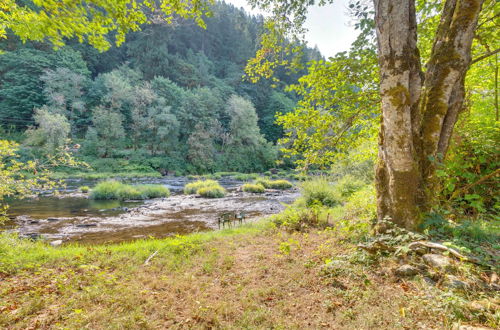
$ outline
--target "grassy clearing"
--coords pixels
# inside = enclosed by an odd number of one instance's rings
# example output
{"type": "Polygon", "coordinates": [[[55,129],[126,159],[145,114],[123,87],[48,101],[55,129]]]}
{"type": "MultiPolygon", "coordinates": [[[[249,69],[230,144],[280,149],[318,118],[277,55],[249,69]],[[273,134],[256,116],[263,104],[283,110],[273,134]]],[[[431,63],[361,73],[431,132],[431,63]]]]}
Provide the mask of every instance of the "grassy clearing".
{"type": "Polygon", "coordinates": [[[263,193],[265,192],[265,188],[263,185],[259,184],[252,184],[248,183],[243,185],[242,184],[242,189],[244,192],[257,193],[263,193]]]}
{"type": "Polygon", "coordinates": [[[138,200],[155,198],[166,197],[170,195],[169,189],[161,185],[137,185],[135,186],[124,184],[118,181],[111,180],[98,183],[91,191],[90,198],[98,200],[108,200],[112,199],[121,200],[138,200]]]}
{"type": "Polygon", "coordinates": [[[209,198],[220,198],[225,196],[226,192],[224,188],[215,180],[197,180],[199,181],[192,182],[185,185],[184,190],[184,194],[197,194],[209,198]]]}
{"type": "Polygon", "coordinates": [[[355,247],[366,233],[363,223],[356,222],[347,227],[341,222],[325,230],[316,229],[302,232],[281,230],[267,220],[217,232],[201,233],[161,240],[147,240],[124,244],[89,247],[74,245],[53,248],[39,242],[20,240],[5,234],[0,237],[0,258],[2,285],[0,292],[0,327],[15,328],[138,328],[298,328],[303,329],[334,328],[345,329],[430,328],[449,327],[458,321],[495,327],[497,320],[488,311],[479,314],[469,306],[469,299],[476,298],[438,286],[429,286],[423,277],[401,280],[393,275],[392,271],[399,263],[393,258],[368,255],[355,247]],[[157,251],[156,255],[145,265],[146,259],[157,251]]]}

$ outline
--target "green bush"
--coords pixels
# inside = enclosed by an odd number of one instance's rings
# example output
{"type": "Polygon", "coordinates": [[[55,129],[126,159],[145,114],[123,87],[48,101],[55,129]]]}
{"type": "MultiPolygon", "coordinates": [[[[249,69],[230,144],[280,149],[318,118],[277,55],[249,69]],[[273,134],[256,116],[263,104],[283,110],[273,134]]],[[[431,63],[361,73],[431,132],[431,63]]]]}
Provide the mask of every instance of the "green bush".
{"type": "Polygon", "coordinates": [[[80,192],[84,193],[88,193],[90,189],[88,186],[82,186],[79,188],[80,192]]]}
{"type": "Polygon", "coordinates": [[[168,197],[170,194],[169,189],[161,185],[141,185],[135,186],[124,184],[115,180],[110,180],[101,182],[95,186],[91,193],[90,198],[98,200],[105,200],[114,199],[118,200],[133,199],[146,199],[164,197],[168,197]]]}
{"type": "Polygon", "coordinates": [[[255,180],[255,184],[260,184],[266,188],[269,189],[276,189],[283,190],[291,188],[293,186],[289,181],[285,180],[270,180],[262,177],[255,180]]]}
{"type": "Polygon", "coordinates": [[[341,195],[333,184],[329,182],[329,180],[323,177],[318,177],[308,181],[301,183],[302,198],[305,202],[305,205],[309,207],[315,205],[321,205],[329,207],[333,207],[339,205],[341,202],[341,195]]]}
{"type": "Polygon", "coordinates": [[[293,187],[292,183],[286,180],[275,180],[269,182],[269,185],[271,189],[275,189],[284,190],[289,189],[293,187]]]}
{"type": "Polygon", "coordinates": [[[346,175],[336,182],[336,188],[337,190],[343,198],[347,198],[360,189],[366,185],[366,183],[361,180],[356,178],[351,175],[346,175]]]}
{"type": "Polygon", "coordinates": [[[208,198],[221,198],[225,196],[226,192],[224,188],[217,184],[218,185],[214,185],[200,188],[197,192],[200,196],[208,198]]]}
{"type": "Polygon", "coordinates": [[[247,183],[242,186],[242,190],[245,192],[256,193],[263,193],[265,192],[265,188],[263,185],[259,184],[253,184],[247,183]]]}
{"type": "Polygon", "coordinates": [[[192,182],[185,185],[184,189],[184,193],[187,194],[196,194],[199,189],[215,185],[218,185],[218,182],[214,180],[197,180],[199,181],[192,182]]]}
{"type": "Polygon", "coordinates": [[[225,197],[226,192],[224,188],[220,186],[218,182],[213,180],[200,180],[198,181],[192,182],[185,185],[184,190],[184,194],[198,194],[204,197],[215,198],[225,197]]]}
{"type": "Polygon", "coordinates": [[[135,188],[148,198],[157,198],[168,197],[170,194],[169,189],[162,185],[147,184],[143,184],[145,185],[141,185],[135,186],[135,188]]]}

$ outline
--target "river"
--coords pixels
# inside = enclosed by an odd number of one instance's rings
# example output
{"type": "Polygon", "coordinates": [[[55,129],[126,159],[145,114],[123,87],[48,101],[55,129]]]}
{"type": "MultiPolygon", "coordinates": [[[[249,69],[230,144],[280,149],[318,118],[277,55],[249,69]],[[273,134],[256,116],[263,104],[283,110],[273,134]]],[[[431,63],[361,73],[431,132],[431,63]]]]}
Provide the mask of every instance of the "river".
{"type": "Polygon", "coordinates": [[[78,242],[84,244],[114,243],[154,237],[159,238],[201,231],[218,229],[218,217],[223,213],[244,213],[247,221],[252,221],[260,217],[280,212],[285,204],[293,202],[300,194],[294,189],[286,191],[267,191],[263,195],[245,193],[237,189],[244,183],[227,177],[223,178],[218,182],[229,191],[225,198],[213,199],[182,195],[182,189],[189,180],[184,177],[163,177],[161,178],[136,178],[122,181],[132,184],[161,184],[169,188],[172,194],[169,198],[140,201],[98,201],[89,199],[87,195],[79,192],[79,187],[84,186],[94,187],[98,180],[71,179],[65,180],[65,187],[59,189],[59,193],[46,192],[35,198],[9,201],[9,221],[0,226],[0,229],[18,232],[21,236],[46,240],[50,242],[78,242]]]}

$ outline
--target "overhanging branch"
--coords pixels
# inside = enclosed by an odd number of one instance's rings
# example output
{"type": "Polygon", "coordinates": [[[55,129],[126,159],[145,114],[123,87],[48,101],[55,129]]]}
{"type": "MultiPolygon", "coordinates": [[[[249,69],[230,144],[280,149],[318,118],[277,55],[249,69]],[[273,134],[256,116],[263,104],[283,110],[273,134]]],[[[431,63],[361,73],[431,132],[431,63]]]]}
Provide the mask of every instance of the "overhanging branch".
{"type": "Polygon", "coordinates": [[[495,54],[500,52],[500,48],[495,50],[494,50],[484,54],[472,60],[471,65],[472,65],[495,54]]]}

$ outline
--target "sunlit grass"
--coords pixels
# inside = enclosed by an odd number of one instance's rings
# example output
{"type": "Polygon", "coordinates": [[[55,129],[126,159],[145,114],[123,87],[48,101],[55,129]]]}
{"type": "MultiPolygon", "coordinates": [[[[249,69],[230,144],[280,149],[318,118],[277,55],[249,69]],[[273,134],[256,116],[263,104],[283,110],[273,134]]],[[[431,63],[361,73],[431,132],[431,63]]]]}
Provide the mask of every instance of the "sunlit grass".
{"type": "Polygon", "coordinates": [[[134,200],[138,200],[154,198],[167,197],[170,195],[169,189],[161,185],[138,185],[134,186],[125,184],[115,180],[109,180],[107,181],[101,182],[92,189],[90,194],[90,198],[98,200],[106,200],[110,199],[123,200],[129,199],[134,200]]]}

